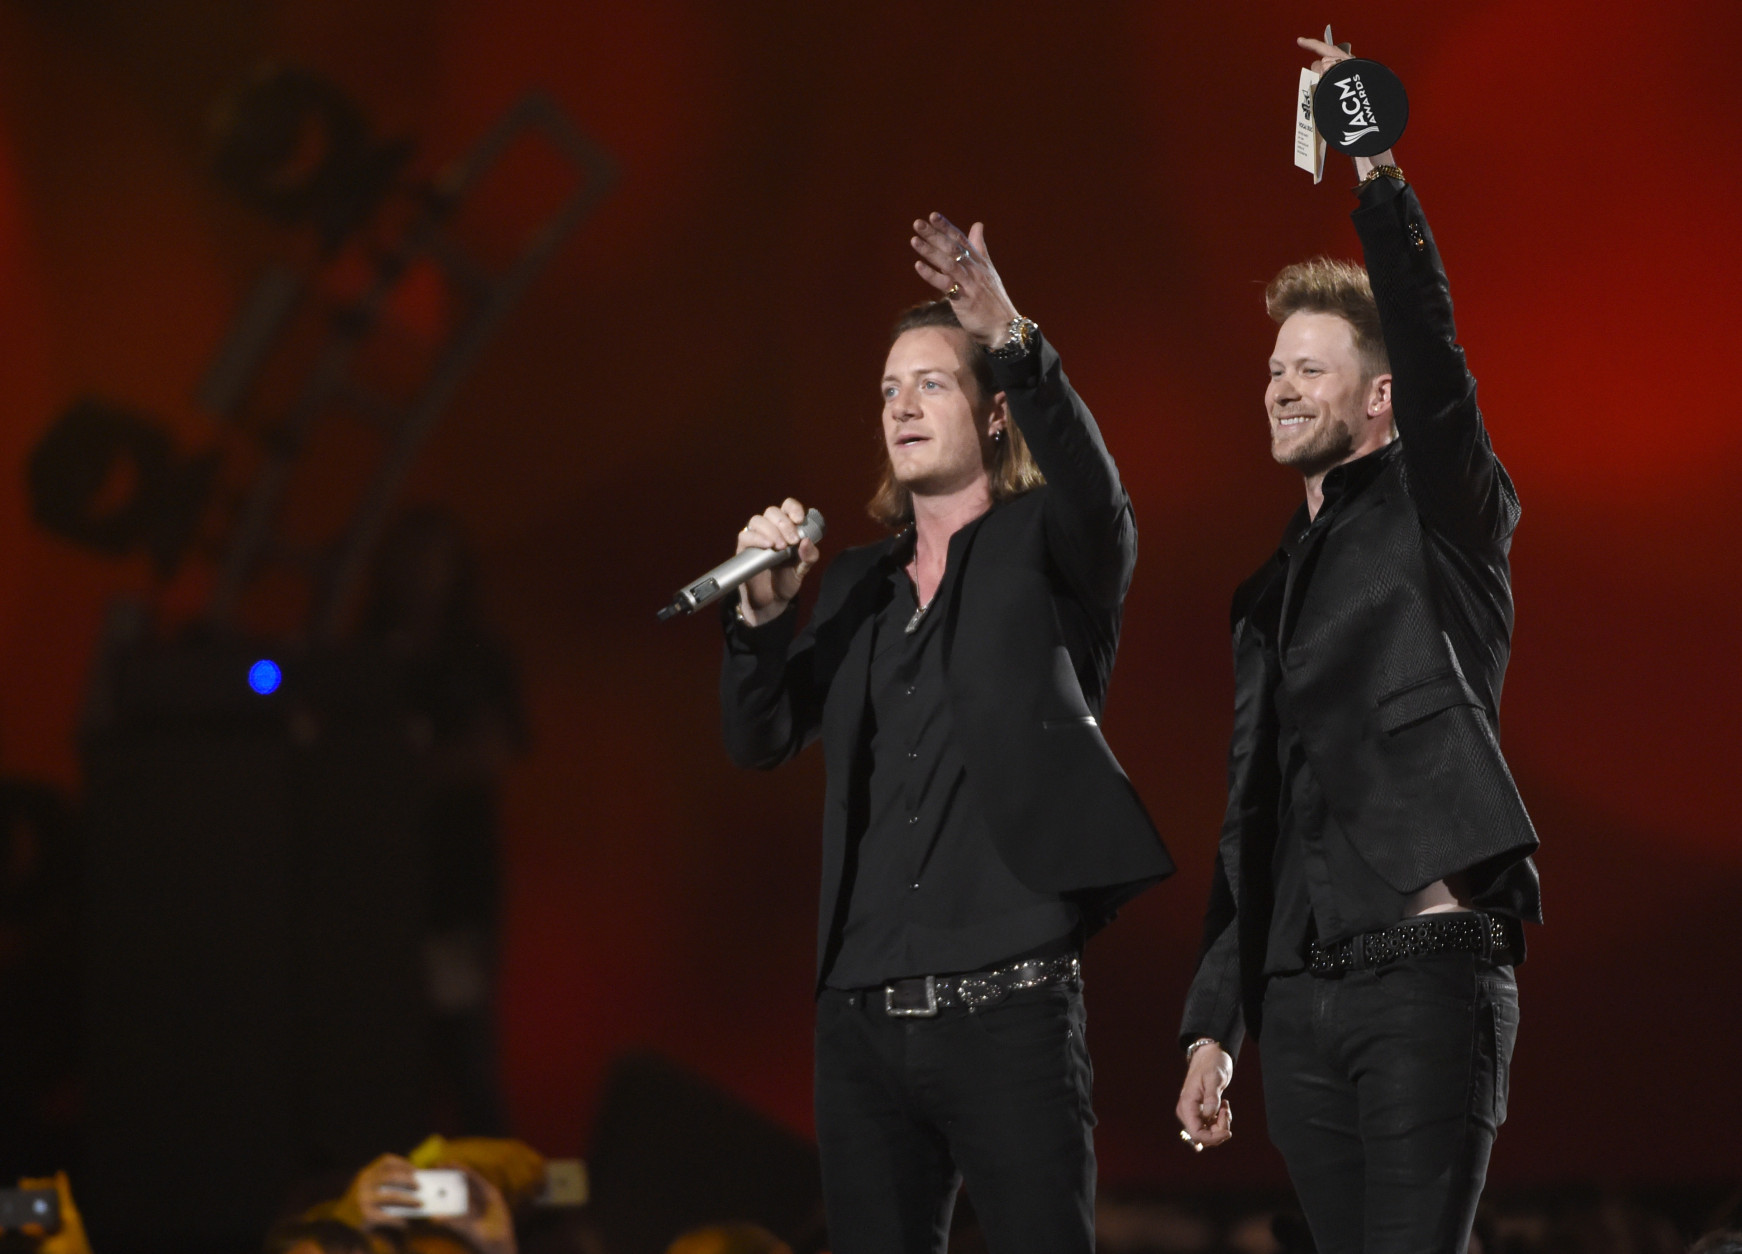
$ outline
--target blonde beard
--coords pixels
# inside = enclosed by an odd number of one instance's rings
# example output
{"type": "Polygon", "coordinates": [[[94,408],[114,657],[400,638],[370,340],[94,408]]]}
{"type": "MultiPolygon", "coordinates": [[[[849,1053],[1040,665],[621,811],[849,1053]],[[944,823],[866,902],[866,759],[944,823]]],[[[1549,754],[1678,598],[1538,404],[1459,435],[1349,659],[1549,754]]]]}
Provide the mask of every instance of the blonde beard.
{"type": "Polygon", "coordinates": [[[1325,424],[1310,438],[1285,453],[1278,453],[1273,439],[1273,458],[1280,464],[1295,469],[1308,478],[1322,475],[1349,458],[1356,446],[1355,433],[1348,424],[1326,415],[1325,424]]]}

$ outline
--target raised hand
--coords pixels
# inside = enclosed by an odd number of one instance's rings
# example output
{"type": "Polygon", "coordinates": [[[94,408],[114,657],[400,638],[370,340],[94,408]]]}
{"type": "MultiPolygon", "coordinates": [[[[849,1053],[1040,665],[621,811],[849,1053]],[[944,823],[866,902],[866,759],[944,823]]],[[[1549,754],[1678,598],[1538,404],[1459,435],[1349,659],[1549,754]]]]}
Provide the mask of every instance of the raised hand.
{"type": "Polygon", "coordinates": [[[1305,50],[1314,53],[1316,58],[1309,68],[1315,73],[1322,74],[1337,62],[1351,58],[1353,52],[1321,40],[1308,37],[1298,37],[1296,43],[1305,50]]]}
{"type": "MultiPolygon", "coordinates": [[[[1339,62],[1353,58],[1353,53],[1349,49],[1308,37],[1297,37],[1296,42],[1302,49],[1314,54],[1315,58],[1310,67],[1313,72],[1321,74],[1339,62]]],[[[1363,178],[1376,166],[1396,165],[1392,150],[1388,149],[1371,157],[1353,157],[1357,178],[1363,178]]]]}
{"type": "MultiPolygon", "coordinates": [[[[91,1254],[91,1247],[83,1225],[82,1218],[73,1201],[67,1174],[64,1170],[49,1178],[24,1178],[17,1180],[20,1189],[54,1189],[58,1195],[60,1218],[60,1227],[58,1232],[41,1237],[38,1243],[29,1247],[38,1254],[91,1254]]],[[[27,1234],[30,1230],[27,1225],[24,1230],[27,1234]]]]}
{"type": "Polygon", "coordinates": [[[740,586],[740,614],[752,627],[778,617],[797,594],[803,579],[819,558],[820,552],[813,543],[799,534],[798,526],[805,521],[808,510],[795,498],[787,498],[781,505],[770,507],[752,518],[738,534],[736,553],[751,548],[783,550],[797,544],[798,562],[781,566],[758,574],[740,586]]]}
{"type": "Polygon", "coordinates": [[[466,1214],[439,1221],[440,1226],[462,1235],[479,1254],[515,1254],[516,1246],[512,1214],[501,1192],[477,1171],[466,1164],[449,1161],[440,1165],[463,1171],[468,1180],[468,1210],[466,1214]]]}
{"type": "Polygon", "coordinates": [[[380,1156],[363,1169],[352,1181],[346,1199],[360,1216],[364,1228],[403,1228],[407,1219],[395,1209],[416,1206],[418,1194],[415,1170],[410,1162],[401,1156],[389,1154],[380,1156]]]}
{"type": "Polygon", "coordinates": [[[987,253],[983,224],[977,222],[965,233],[940,213],[932,213],[927,220],[915,220],[910,244],[918,255],[914,265],[921,277],[950,301],[960,324],[977,343],[984,347],[1000,347],[1008,339],[1010,324],[1019,315],[987,253]]]}

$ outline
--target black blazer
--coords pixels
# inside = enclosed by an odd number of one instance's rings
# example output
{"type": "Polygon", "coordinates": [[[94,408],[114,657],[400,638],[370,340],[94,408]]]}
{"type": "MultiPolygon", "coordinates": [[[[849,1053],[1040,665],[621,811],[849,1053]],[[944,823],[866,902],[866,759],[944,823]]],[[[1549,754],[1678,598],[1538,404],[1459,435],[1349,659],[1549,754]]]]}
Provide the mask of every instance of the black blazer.
{"type": "MultiPolygon", "coordinates": [[[[950,538],[947,561],[948,611],[940,632],[950,702],[970,785],[986,814],[998,852],[1026,887],[1077,898],[1091,930],[1108,920],[1116,906],[1171,872],[1173,866],[1139,798],[1101,735],[1099,720],[1116,653],[1122,605],[1136,561],[1136,533],[1131,504],[1093,418],[1064,376],[1056,352],[1043,340],[1023,363],[994,365],[1014,419],[1048,483],[983,515],[950,538]]],[[[740,766],[772,768],[821,736],[827,771],[818,956],[820,980],[843,922],[849,886],[843,882],[849,843],[865,829],[861,726],[865,715],[872,624],[895,560],[893,538],[840,553],[826,568],[811,619],[795,639],[796,610],[754,630],[727,613],[727,644],[721,679],[723,730],[729,754],[740,766]]]]}
{"type": "Polygon", "coordinates": [[[1540,922],[1538,880],[1529,856],[1539,842],[1499,748],[1498,710],[1513,621],[1508,552],[1520,509],[1512,483],[1493,452],[1454,326],[1447,278],[1413,190],[1364,203],[1353,215],[1379,310],[1393,374],[1393,407],[1399,439],[1365,466],[1349,465],[1330,472],[1365,479],[1297,556],[1310,573],[1296,605],[1279,604],[1288,559],[1280,551],[1238,590],[1232,617],[1237,707],[1229,757],[1229,794],[1197,977],[1188,998],[1182,1040],[1207,1035],[1237,1049],[1243,1025],[1256,1033],[1271,910],[1271,858],[1278,832],[1277,689],[1297,713],[1304,749],[1332,814],[1361,856],[1398,893],[1412,893],[1452,874],[1467,873],[1479,906],[1540,922]]]}

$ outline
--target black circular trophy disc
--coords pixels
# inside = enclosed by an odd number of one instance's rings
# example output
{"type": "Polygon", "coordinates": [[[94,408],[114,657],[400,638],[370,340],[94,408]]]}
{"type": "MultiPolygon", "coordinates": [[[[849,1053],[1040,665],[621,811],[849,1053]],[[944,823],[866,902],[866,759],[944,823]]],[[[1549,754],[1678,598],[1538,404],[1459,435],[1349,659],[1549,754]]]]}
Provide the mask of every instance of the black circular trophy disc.
{"type": "Polygon", "coordinates": [[[1399,78],[1379,62],[1358,58],[1343,59],[1325,71],[1313,93],[1314,125],[1330,147],[1351,156],[1372,156],[1391,148],[1403,134],[1408,120],[1408,98],[1399,78]]]}

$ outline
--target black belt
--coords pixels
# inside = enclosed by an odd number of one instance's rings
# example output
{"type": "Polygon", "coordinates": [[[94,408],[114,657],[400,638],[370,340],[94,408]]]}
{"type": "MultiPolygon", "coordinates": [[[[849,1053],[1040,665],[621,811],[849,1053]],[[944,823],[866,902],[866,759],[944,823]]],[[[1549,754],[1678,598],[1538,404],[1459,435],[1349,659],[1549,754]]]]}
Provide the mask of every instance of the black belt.
{"type": "Polygon", "coordinates": [[[1418,916],[1382,929],[1367,932],[1328,946],[1310,943],[1310,973],[1316,976],[1338,976],[1350,971],[1379,967],[1404,958],[1451,951],[1474,953],[1493,963],[1515,962],[1511,934],[1503,917],[1477,912],[1460,912],[1418,916]]]}
{"type": "Polygon", "coordinates": [[[1080,961],[1076,955],[1062,955],[1053,958],[1029,960],[990,970],[959,975],[911,977],[891,981],[881,986],[884,1013],[897,1017],[935,1017],[942,1010],[965,1006],[970,1012],[999,1003],[1012,992],[1080,979],[1080,961]]]}

